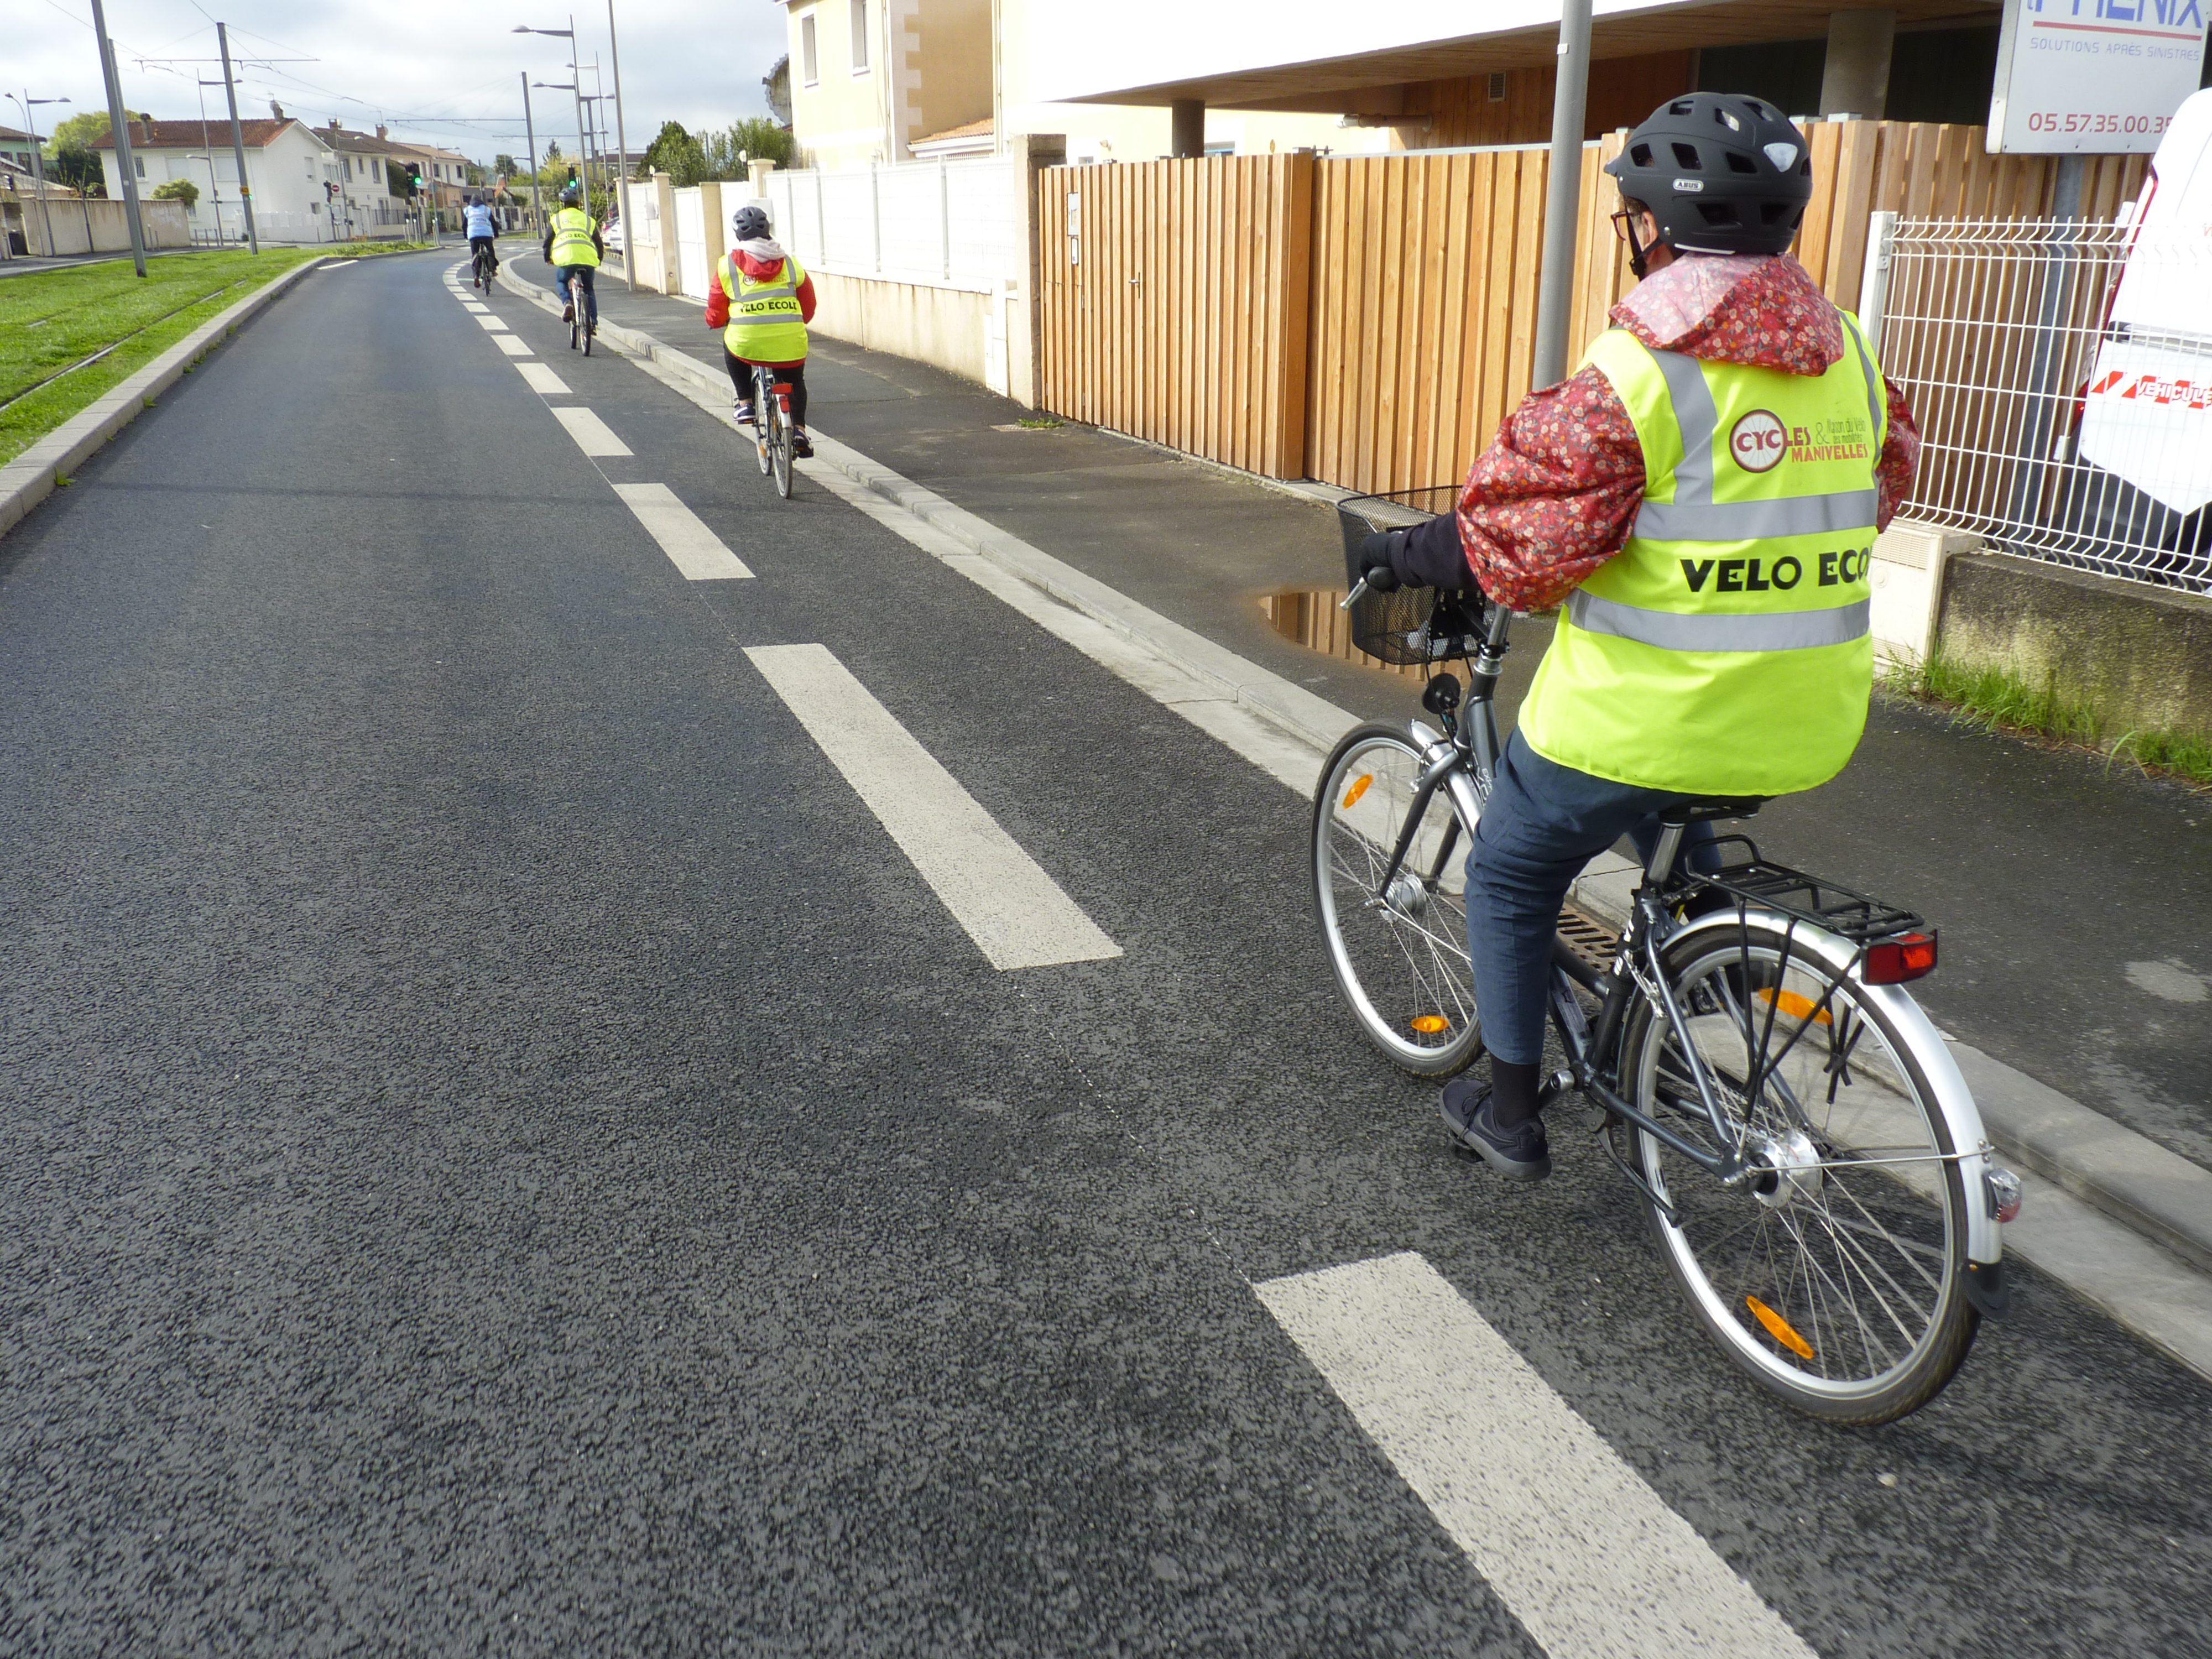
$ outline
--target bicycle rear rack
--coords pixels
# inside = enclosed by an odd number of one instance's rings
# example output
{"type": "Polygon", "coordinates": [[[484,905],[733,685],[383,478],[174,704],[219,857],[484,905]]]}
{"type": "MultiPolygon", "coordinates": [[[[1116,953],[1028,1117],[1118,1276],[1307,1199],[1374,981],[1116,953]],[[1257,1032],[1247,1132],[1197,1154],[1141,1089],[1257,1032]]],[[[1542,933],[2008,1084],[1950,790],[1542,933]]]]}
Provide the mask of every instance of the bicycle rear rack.
{"type": "Polygon", "coordinates": [[[1927,927],[1924,917],[1829,881],[1765,859],[1749,836],[1738,834],[1717,836],[1710,845],[1716,848],[1739,848],[1747,855],[1709,874],[1684,871],[1678,877],[1686,891],[1702,888],[1723,894],[1744,904],[1760,907],[1838,935],[1860,945],[1927,927]]]}

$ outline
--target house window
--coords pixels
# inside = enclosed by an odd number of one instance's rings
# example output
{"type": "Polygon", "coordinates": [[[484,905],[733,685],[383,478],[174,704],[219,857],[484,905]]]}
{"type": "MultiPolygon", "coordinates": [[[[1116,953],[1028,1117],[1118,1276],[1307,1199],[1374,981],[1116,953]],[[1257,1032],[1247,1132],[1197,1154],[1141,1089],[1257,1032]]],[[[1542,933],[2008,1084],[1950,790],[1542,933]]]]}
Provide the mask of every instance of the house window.
{"type": "Polygon", "coordinates": [[[812,87],[818,83],[818,65],[816,15],[811,11],[800,17],[800,53],[803,85],[812,87]]]}
{"type": "Polygon", "coordinates": [[[869,70],[867,13],[867,0],[850,0],[850,27],[853,72],[856,75],[866,74],[869,70]]]}
{"type": "Polygon", "coordinates": [[[138,179],[144,179],[147,175],[143,156],[134,155],[132,159],[136,175],[138,179]]]}

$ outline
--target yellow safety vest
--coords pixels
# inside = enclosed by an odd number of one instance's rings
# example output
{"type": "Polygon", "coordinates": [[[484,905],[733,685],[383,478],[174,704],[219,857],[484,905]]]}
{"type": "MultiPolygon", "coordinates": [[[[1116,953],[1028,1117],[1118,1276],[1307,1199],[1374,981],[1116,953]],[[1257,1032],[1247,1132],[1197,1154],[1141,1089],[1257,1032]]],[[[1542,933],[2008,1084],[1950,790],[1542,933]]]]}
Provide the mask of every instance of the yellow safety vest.
{"type": "Polygon", "coordinates": [[[593,245],[593,221],[580,208],[562,208],[553,213],[550,222],[554,233],[550,262],[556,266],[599,266],[602,261],[593,245]]]}
{"type": "Polygon", "coordinates": [[[1874,470],[1887,434],[1887,400],[1881,376],[1853,319],[1843,313],[1847,349],[1823,374],[1811,377],[1650,350],[1622,329],[1601,334],[1584,361],[1601,368],[1626,407],[1645,457],[1645,495],[1626,546],[1571,594],[1520,716],[1520,731],[1538,752],[1563,765],[1627,784],[1688,793],[1770,795],[1810,788],[1839,773],[1862,736],[1871,690],[1869,566],[1878,509],[1874,470]]]}
{"type": "Polygon", "coordinates": [[[723,340],[732,356],[748,362],[781,363],[801,362],[808,356],[808,338],[798,291],[806,275],[794,257],[787,254],[781,273],[769,282],[756,282],[736,265],[734,255],[726,255],[717,267],[721,287],[732,304],[723,340]]]}

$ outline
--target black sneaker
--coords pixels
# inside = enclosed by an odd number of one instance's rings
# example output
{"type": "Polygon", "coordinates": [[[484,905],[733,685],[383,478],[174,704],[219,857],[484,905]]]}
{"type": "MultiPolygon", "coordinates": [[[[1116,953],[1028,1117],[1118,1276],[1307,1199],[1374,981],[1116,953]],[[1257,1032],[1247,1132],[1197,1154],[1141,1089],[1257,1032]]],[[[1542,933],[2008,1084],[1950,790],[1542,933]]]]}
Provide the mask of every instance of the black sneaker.
{"type": "Polygon", "coordinates": [[[1491,1121],[1492,1092],[1489,1085],[1459,1077],[1446,1085],[1441,1097],[1441,1113],[1449,1132],[1459,1145],[1475,1153],[1506,1178],[1526,1182],[1540,1182],[1551,1173],[1547,1137],[1539,1117],[1509,1130],[1498,1130],[1491,1121]]]}
{"type": "Polygon", "coordinates": [[[793,457],[799,459],[811,459],[814,454],[814,449],[805,430],[795,427],[792,432],[793,457]]]}
{"type": "Polygon", "coordinates": [[[733,419],[738,425],[750,426],[754,422],[753,404],[750,399],[739,398],[733,404],[733,419]]]}

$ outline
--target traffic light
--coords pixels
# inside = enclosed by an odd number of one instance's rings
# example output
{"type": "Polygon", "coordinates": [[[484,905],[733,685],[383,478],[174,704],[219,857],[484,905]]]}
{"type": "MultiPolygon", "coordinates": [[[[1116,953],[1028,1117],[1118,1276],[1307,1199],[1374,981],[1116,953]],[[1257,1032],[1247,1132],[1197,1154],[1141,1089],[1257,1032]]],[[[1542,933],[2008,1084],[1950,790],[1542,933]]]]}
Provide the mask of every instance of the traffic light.
{"type": "Polygon", "coordinates": [[[412,190],[419,192],[422,185],[422,179],[418,168],[410,174],[410,186],[412,190]]]}

